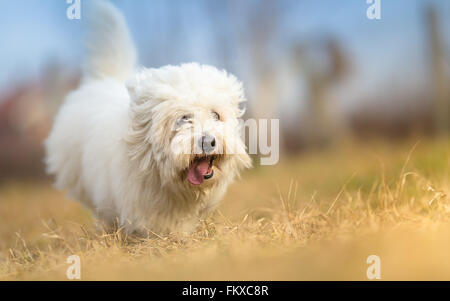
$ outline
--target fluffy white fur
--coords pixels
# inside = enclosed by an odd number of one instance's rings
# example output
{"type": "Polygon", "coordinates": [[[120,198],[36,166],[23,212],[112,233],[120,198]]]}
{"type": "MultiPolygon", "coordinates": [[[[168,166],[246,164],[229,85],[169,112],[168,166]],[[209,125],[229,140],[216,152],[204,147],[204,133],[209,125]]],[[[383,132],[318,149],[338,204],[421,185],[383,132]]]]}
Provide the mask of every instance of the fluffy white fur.
{"type": "Polygon", "coordinates": [[[117,219],[122,227],[129,232],[148,233],[191,232],[200,220],[218,204],[228,186],[244,167],[250,167],[251,162],[240,136],[239,117],[243,114],[238,105],[245,100],[241,83],[233,76],[213,67],[194,63],[135,71],[135,51],[123,17],[110,3],[101,1],[97,5],[95,18],[91,25],[88,37],[88,56],[81,87],[69,94],[56,117],[53,128],[46,142],[46,162],[48,172],[56,176],[56,186],[69,192],[70,197],[77,199],[93,210],[106,225],[113,225],[117,219]],[[214,167],[214,177],[197,186],[186,181],[186,172],[196,155],[187,153],[203,133],[214,135],[218,145],[217,149],[223,149],[214,167]],[[192,116],[190,122],[183,122],[182,116],[192,116]],[[221,120],[216,120],[211,112],[218,112],[221,120]]]}

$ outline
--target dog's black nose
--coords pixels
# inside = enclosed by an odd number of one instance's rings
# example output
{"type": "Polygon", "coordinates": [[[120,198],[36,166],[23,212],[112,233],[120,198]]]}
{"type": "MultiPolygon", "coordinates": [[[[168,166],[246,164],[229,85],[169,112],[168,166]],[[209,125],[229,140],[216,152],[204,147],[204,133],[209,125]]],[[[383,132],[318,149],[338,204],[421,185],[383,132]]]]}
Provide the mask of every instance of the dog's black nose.
{"type": "Polygon", "coordinates": [[[210,153],[215,150],[216,144],[215,137],[211,135],[207,134],[207,135],[202,136],[201,141],[201,146],[202,150],[206,153],[210,153]]]}

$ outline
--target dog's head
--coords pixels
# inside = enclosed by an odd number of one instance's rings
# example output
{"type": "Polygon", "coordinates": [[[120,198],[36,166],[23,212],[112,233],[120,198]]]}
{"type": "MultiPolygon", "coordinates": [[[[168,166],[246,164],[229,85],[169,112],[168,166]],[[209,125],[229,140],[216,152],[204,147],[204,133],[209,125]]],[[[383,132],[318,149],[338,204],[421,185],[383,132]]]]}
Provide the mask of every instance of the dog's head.
{"type": "Polygon", "coordinates": [[[244,113],[240,106],[245,100],[242,85],[234,76],[210,66],[194,64],[186,64],[179,66],[168,66],[157,69],[146,69],[138,73],[135,78],[126,83],[131,99],[131,129],[128,142],[132,159],[138,161],[140,172],[146,173],[156,169],[160,177],[161,185],[169,185],[178,183],[187,184],[197,188],[209,187],[222,181],[229,181],[243,168],[251,166],[251,161],[245,150],[241,135],[241,125],[238,118],[244,113]]]}

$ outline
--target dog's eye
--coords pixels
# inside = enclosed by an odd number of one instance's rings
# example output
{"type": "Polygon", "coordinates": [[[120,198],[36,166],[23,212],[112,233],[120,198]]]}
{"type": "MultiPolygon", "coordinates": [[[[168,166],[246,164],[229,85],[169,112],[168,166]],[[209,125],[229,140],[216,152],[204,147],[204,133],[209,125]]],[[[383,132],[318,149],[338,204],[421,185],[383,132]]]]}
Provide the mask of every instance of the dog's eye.
{"type": "Polygon", "coordinates": [[[190,121],[192,118],[192,116],[188,114],[187,115],[183,115],[180,119],[181,121],[186,122],[190,121]]]}
{"type": "Polygon", "coordinates": [[[178,118],[175,123],[175,127],[178,128],[185,124],[190,123],[192,123],[192,118],[193,116],[189,114],[187,114],[178,118]]]}
{"type": "Polygon", "coordinates": [[[213,118],[216,120],[220,120],[220,116],[217,112],[213,111],[212,114],[213,114],[213,118]]]}

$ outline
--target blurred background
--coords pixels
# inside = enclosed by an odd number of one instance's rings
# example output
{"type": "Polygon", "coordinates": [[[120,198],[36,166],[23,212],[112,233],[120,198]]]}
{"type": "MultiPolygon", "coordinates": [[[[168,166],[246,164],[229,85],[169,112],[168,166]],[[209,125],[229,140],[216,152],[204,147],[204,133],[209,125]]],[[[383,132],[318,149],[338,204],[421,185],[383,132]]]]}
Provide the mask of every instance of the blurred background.
{"type": "Polygon", "coordinates": [[[381,20],[368,19],[366,0],[184,0],[112,1],[124,14],[138,49],[140,65],[151,67],[195,61],[225,69],[243,81],[248,100],[246,118],[278,118],[280,122],[280,163],[251,169],[231,186],[217,211],[183,244],[168,237],[140,241],[136,244],[122,241],[121,232],[105,236],[97,231],[91,212],[53,188],[44,171],[42,144],[51,127],[53,118],[66,94],[79,84],[84,52],[83,41],[85,6],[89,0],[81,0],[81,20],[69,20],[65,14],[69,4],[64,0],[0,0],[0,279],[65,279],[66,257],[78,253],[83,261],[83,279],[256,280],[310,280],[337,279],[366,280],[366,258],[371,253],[382,257],[382,279],[450,280],[449,242],[450,216],[450,0],[381,0],[381,20]]]}
{"type": "MultiPolygon", "coordinates": [[[[294,154],[312,147],[325,147],[346,139],[365,139],[375,136],[391,139],[400,139],[416,135],[445,135],[449,134],[450,32],[450,1],[438,0],[409,0],[381,1],[381,20],[369,20],[365,14],[370,5],[364,0],[335,1],[331,0],[254,0],[242,1],[172,0],[133,1],[117,0],[113,1],[125,15],[138,49],[140,64],[149,67],[195,61],[214,65],[227,70],[242,80],[248,97],[247,117],[260,118],[280,118],[282,154],[294,154]]],[[[81,1],[81,20],[70,20],[66,17],[67,1],[1,0],[0,21],[0,178],[43,176],[42,143],[48,132],[54,115],[66,94],[78,85],[83,57],[83,6],[85,1],[81,1]]]]}

